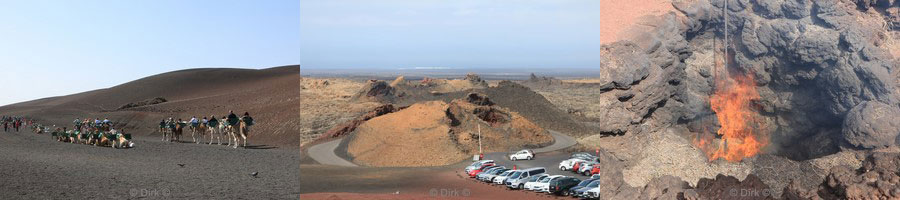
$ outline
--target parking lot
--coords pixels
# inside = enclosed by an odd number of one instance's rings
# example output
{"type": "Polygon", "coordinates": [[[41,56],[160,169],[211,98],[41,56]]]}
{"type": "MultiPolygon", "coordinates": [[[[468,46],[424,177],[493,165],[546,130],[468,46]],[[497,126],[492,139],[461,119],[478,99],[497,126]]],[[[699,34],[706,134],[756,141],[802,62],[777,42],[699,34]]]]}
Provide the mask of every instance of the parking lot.
{"type": "MultiPolygon", "coordinates": [[[[504,153],[490,153],[485,155],[483,160],[493,160],[496,166],[503,166],[509,169],[515,169],[519,170],[540,167],[545,168],[545,174],[552,176],[555,175],[560,175],[568,177],[573,177],[579,180],[585,180],[591,177],[580,174],[577,174],[571,171],[564,171],[559,169],[559,165],[561,161],[569,159],[572,154],[560,151],[552,151],[554,152],[538,153],[530,160],[511,160],[509,156],[516,152],[504,153]]],[[[533,193],[540,196],[545,197],[563,199],[568,199],[572,197],[564,196],[556,196],[551,194],[519,189],[521,190],[508,190],[510,192],[533,193]]],[[[481,183],[487,186],[507,189],[507,185],[499,185],[485,182],[468,177],[469,181],[481,183]]],[[[461,175],[467,177],[466,173],[461,175]]]]}

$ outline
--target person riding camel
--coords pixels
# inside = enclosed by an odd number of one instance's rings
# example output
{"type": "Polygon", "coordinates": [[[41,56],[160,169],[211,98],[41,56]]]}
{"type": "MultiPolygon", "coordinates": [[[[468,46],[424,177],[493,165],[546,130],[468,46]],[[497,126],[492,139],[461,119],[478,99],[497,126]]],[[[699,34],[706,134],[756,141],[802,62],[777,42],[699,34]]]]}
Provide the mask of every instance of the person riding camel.
{"type": "Polygon", "coordinates": [[[218,126],[218,122],[217,118],[213,115],[214,116],[210,116],[210,118],[208,122],[207,123],[208,127],[214,127],[218,126]]]}
{"type": "Polygon", "coordinates": [[[99,130],[102,124],[102,122],[103,121],[99,120],[99,118],[95,118],[94,124],[93,125],[95,126],[92,126],[96,129],[94,130],[99,130]]]}
{"type": "Polygon", "coordinates": [[[195,128],[199,126],[199,122],[197,118],[194,116],[192,116],[192,118],[190,120],[191,127],[195,128]]]}
{"type": "Polygon", "coordinates": [[[206,117],[204,117],[202,118],[200,123],[204,125],[208,125],[208,118],[206,117]]]}
{"type": "Polygon", "coordinates": [[[235,113],[234,115],[233,109],[232,111],[229,111],[229,116],[228,114],[227,119],[226,121],[227,125],[231,126],[235,126],[238,122],[239,120],[235,113]]]}
{"type": "Polygon", "coordinates": [[[252,126],[253,124],[253,119],[254,118],[250,117],[249,112],[245,112],[245,114],[241,117],[241,121],[244,121],[247,125],[248,126],[252,126]]]}
{"type": "Polygon", "coordinates": [[[167,121],[167,125],[169,129],[174,129],[175,127],[175,123],[176,123],[174,119],[172,118],[174,117],[170,117],[167,121]]]}
{"type": "Polygon", "coordinates": [[[164,118],[159,124],[159,129],[162,130],[165,128],[166,128],[166,121],[164,118]]]}

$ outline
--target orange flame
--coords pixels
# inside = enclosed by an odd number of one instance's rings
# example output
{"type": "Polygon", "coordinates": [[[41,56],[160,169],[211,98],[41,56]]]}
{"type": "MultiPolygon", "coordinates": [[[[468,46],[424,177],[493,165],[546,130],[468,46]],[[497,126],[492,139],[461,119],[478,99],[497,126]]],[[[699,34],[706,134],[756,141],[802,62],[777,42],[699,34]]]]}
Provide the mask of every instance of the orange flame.
{"type": "Polygon", "coordinates": [[[716,146],[712,145],[715,139],[711,134],[706,134],[705,138],[701,135],[694,139],[694,144],[706,153],[710,161],[722,158],[732,162],[738,162],[746,158],[754,156],[761,152],[762,148],[767,145],[767,135],[761,132],[756,131],[760,124],[759,115],[751,109],[751,102],[760,98],[753,81],[753,75],[735,75],[729,78],[727,77],[723,78],[719,77],[716,78],[717,87],[716,91],[710,98],[710,107],[715,112],[721,126],[716,133],[721,136],[721,140],[718,141],[716,146]]]}

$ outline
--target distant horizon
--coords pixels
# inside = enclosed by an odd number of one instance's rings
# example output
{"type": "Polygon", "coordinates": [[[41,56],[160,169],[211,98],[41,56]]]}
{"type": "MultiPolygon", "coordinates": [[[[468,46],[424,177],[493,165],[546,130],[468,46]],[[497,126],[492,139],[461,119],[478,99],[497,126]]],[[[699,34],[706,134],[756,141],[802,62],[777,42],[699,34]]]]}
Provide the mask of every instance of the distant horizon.
{"type": "Polygon", "coordinates": [[[181,69],[177,69],[169,71],[149,75],[131,80],[129,80],[106,87],[87,90],[75,92],[74,93],[62,94],[51,96],[47,96],[41,97],[3,104],[0,107],[40,100],[46,99],[50,98],[61,97],[88,92],[105,89],[107,89],[141,79],[167,73],[190,70],[211,69],[244,69],[261,70],[280,67],[299,66],[298,64],[288,64],[284,65],[280,65],[264,67],[248,67],[226,66],[218,66],[198,67],[194,67],[181,69]]]}

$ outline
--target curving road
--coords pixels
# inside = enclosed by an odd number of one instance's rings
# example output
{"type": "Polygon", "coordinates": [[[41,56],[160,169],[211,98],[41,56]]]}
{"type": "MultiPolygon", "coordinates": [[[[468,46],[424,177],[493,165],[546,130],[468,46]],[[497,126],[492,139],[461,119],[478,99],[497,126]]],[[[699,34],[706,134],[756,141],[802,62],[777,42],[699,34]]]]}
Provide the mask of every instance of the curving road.
{"type": "Polygon", "coordinates": [[[562,134],[559,132],[551,130],[547,130],[551,133],[551,135],[554,139],[554,143],[548,146],[540,148],[534,149],[532,150],[536,153],[540,153],[549,152],[560,150],[567,148],[576,144],[576,140],[574,138],[567,135],[562,134]]]}
{"type": "Polygon", "coordinates": [[[335,154],[335,151],[343,139],[343,138],[315,145],[309,148],[307,152],[310,158],[321,164],[328,165],[332,165],[354,167],[359,166],[355,164],[340,157],[335,154]]]}
{"type": "MultiPolygon", "coordinates": [[[[311,146],[307,151],[310,158],[323,165],[332,165],[352,167],[356,167],[357,165],[340,157],[335,154],[335,151],[343,139],[343,138],[311,146]]],[[[554,143],[545,147],[534,149],[532,150],[536,153],[551,152],[567,148],[576,144],[576,140],[574,138],[556,131],[548,130],[551,135],[554,139],[554,143]]],[[[505,152],[496,152],[494,153],[486,154],[486,156],[493,157],[499,155],[505,155],[505,152]]]]}

